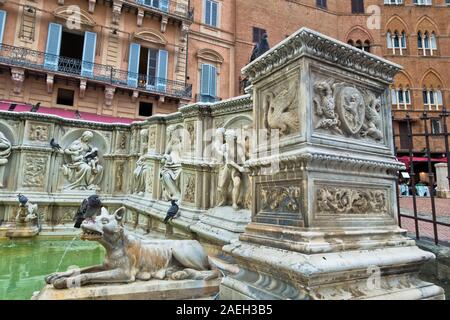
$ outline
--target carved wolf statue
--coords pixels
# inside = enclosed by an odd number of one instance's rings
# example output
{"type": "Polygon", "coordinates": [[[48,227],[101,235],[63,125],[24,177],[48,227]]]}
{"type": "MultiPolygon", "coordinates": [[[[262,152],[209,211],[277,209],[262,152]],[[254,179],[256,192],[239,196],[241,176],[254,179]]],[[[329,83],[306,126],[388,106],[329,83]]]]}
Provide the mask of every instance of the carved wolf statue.
{"type": "Polygon", "coordinates": [[[104,264],[79,270],[70,270],[66,272],[60,272],[49,275],[45,279],[48,284],[53,284],[54,288],[59,289],[90,284],[109,283],[129,283],[137,280],[164,279],[179,280],[190,279],[207,280],[218,278],[221,274],[218,269],[212,269],[209,258],[199,242],[192,240],[140,240],[127,235],[122,224],[125,208],[121,207],[111,216],[105,208],[102,208],[101,215],[97,216],[95,222],[85,220],[81,226],[82,231],[81,240],[98,241],[106,250],[104,264]]]}

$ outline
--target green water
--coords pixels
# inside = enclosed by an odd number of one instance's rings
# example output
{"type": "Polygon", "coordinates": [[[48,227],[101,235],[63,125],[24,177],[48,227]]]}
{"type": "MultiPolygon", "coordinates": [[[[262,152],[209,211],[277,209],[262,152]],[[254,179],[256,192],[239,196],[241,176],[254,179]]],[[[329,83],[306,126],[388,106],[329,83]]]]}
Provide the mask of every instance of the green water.
{"type": "Polygon", "coordinates": [[[71,240],[35,240],[17,240],[0,242],[0,300],[9,300],[30,299],[33,293],[42,289],[45,284],[44,277],[49,274],[55,272],[60,264],[59,271],[65,271],[71,266],[85,267],[99,264],[103,261],[104,253],[104,249],[98,243],[94,242],[76,240],[72,242],[71,240]],[[61,263],[64,253],[71,243],[70,250],[69,248],[61,263]]]}

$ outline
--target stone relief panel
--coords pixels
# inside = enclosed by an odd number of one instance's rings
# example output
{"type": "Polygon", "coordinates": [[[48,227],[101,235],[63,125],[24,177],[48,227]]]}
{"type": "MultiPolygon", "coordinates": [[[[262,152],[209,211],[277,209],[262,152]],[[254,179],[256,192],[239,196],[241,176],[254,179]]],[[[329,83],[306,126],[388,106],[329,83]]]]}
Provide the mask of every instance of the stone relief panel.
{"type": "Polygon", "coordinates": [[[314,112],[314,126],[316,131],[357,139],[363,139],[378,143],[384,143],[383,125],[381,111],[381,98],[366,89],[360,88],[344,82],[337,82],[333,80],[319,80],[314,83],[314,96],[313,100],[314,112]]]}
{"type": "Polygon", "coordinates": [[[156,126],[151,126],[149,130],[149,137],[148,142],[149,148],[155,150],[156,148],[156,133],[157,129],[156,126]]]}
{"type": "Polygon", "coordinates": [[[195,179],[195,175],[191,174],[186,174],[185,177],[185,182],[184,197],[184,201],[191,203],[195,203],[196,184],[195,179]]]}
{"type": "Polygon", "coordinates": [[[147,184],[146,190],[149,194],[153,194],[154,181],[154,169],[152,165],[148,165],[147,168],[147,180],[146,178],[147,184]]]}
{"type": "Polygon", "coordinates": [[[183,143],[183,126],[170,125],[167,129],[167,140],[166,149],[161,161],[160,177],[162,189],[162,200],[178,200],[181,198],[180,177],[182,171],[181,164],[181,155],[183,143]]]}
{"type": "Polygon", "coordinates": [[[124,178],[125,164],[124,162],[120,162],[116,164],[115,175],[115,183],[114,190],[119,192],[123,191],[124,187],[124,178]]]}
{"type": "Polygon", "coordinates": [[[126,151],[127,149],[128,140],[128,136],[127,133],[123,132],[119,132],[117,136],[117,150],[122,152],[122,153],[126,151]]]}
{"type": "Polygon", "coordinates": [[[24,172],[22,184],[25,187],[43,187],[45,183],[45,180],[47,168],[48,157],[41,157],[34,155],[26,155],[24,162],[24,172]]]}
{"type": "Polygon", "coordinates": [[[324,186],[316,186],[315,198],[316,212],[322,215],[383,215],[388,214],[388,197],[386,189],[373,189],[361,187],[350,187],[324,186]]]}
{"type": "Polygon", "coordinates": [[[100,190],[100,186],[103,176],[103,167],[100,163],[100,150],[91,143],[95,140],[93,131],[84,131],[81,136],[70,143],[68,147],[64,148],[64,163],[62,167],[62,171],[64,176],[69,183],[63,187],[66,190],[100,190]]]}
{"type": "Polygon", "coordinates": [[[263,122],[263,126],[270,132],[273,130],[280,130],[280,136],[284,136],[294,134],[300,131],[299,106],[299,80],[295,77],[291,77],[275,85],[266,91],[262,93],[263,103],[263,111],[264,115],[263,122]]]}
{"type": "Polygon", "coordinates": [[[278,213],[297,214],[300,212],[301,198],[301,188],[298,186],[282,186],[264,185],[259,188],[260,204],[260,211],[264,212],[273,213],[278,213]]]}
{"type": "Polygon", "coordinates": [[[49,125],[31,122],[29,123],[28,138],[30,141],[45,142],[49,141],[49,135],[50,129],[49,125]]]}

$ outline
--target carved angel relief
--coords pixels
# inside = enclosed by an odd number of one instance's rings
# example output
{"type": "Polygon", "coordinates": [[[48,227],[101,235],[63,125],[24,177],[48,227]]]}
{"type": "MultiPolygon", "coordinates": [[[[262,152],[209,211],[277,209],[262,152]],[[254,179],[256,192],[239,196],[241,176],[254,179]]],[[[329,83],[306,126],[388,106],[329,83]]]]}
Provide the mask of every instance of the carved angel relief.
{"type": "Polygon", "coordinates": [[[264,97],[264,125],[269,131],[277,129],[280,130],[280,136],[288,135],[299,131],[300,127],[298,109],[298,80],[290,81],[287,88],[286,85],[280,86],[266,94],[264,97]]]}
{"type": "Polygon", "coordinates": [[[344,83],[335,83],[332,81],[318,81],[314,86],[314,91],[315,95],[313,100],[315,116],[315,130],[326,131],[333,134],[346,136],[358,139],[369,139],[381,143],[383,142],[382,122],[381,113],[381,100],[372,93],[344,83]]]}

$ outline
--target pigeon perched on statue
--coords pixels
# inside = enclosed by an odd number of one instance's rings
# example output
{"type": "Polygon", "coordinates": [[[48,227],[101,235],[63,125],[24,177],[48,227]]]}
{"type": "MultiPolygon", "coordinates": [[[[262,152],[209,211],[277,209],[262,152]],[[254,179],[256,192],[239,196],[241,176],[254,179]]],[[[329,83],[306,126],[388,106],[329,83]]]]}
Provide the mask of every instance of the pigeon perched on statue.
{"type": "Polygon", "coordinates": [[[254,61],[255,60],[269,50],[270,50],[270,47],[268,41],[268,37],[267,33],[264,33],[259,43],[255,45],[251,55],[250,62],[254,61]]]}
{"type": "Polygon", "coordinates": [[[101,213],[102,203],[100,199],[97,195],[92,195],[85,199],[84,199],[77,212],[74,218],[75,222],[76,220],[74,227],[76,228],[80,228],[84,220],[95,220],[95,216],[100,215],[101,213]]]}
{"type": "Polygon", "coordinates": [[[18,197],[18,200],[21,205],[26,205],[28,201],[28,198],[25,196],[19,193],[17,197],[18,197]]]}
{"type": "Polygon", "coordinates": [[[60,150],[62,149],[60,145],[56,142],[54,138],[52,138],[50,142],[51,147],[56,150],[60,150]]]}
{"type": "Polygon", "coordinates": [[[85,158],[85,161],[89,163],[90,161],[96,159],[94,158],[98,157],[98,149],[97,151],[96,149],[86,154],[84,158],[85,158]]]}
{"type": "Polygon", "coordinates": [[[31,112],[37,112],[40,106],[41,102],[39,102],[34,105],[32,107],[30,111],[31,112]]]}
{"type": "Polygon", "coordinates": [[[176,216],[179,210],[179,206],[176,204],[176,200],[171,200],[171,206],[168,210],[166,216],[164,220],[164,224],[166,224],[176,216]]]}

